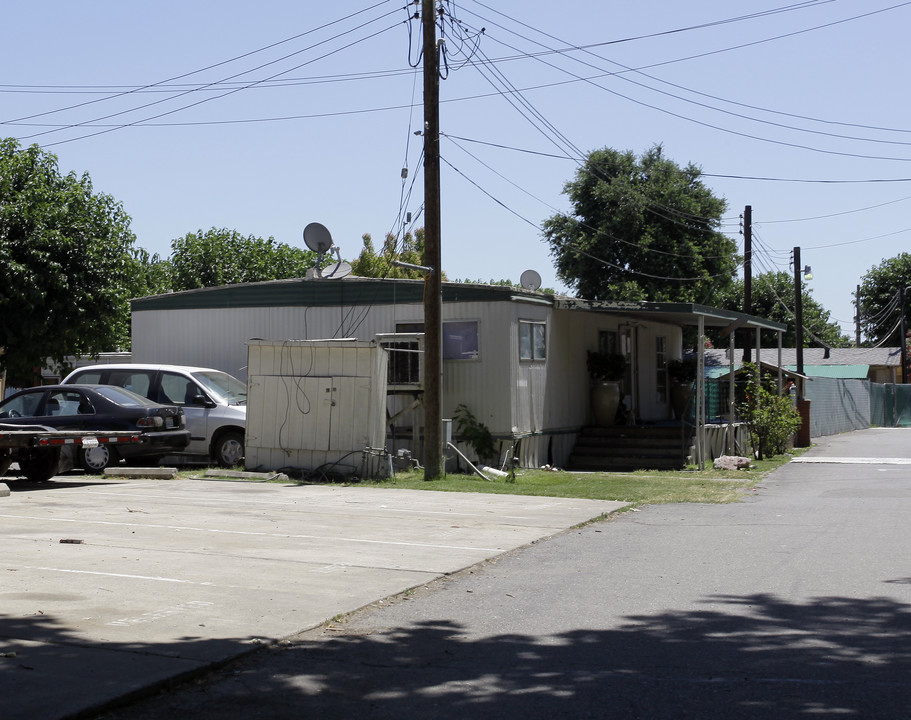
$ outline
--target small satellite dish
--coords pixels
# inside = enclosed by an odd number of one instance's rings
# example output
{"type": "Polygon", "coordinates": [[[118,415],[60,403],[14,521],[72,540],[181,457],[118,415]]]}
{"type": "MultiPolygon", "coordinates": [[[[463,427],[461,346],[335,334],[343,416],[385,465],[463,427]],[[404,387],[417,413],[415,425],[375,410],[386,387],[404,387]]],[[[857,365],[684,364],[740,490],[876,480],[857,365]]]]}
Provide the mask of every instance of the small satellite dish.
{"type": "Polygon", "coordinates": [[[305,243],[309,249],[322,255],[329,251],[333,247],[333,243],[331,235],[328,229],[320,223],[316,222],[311,222],[303,229],[303,238],[305,243]]]}
{"type": "Polygon", "coordinates": [[[525,271],[521,274],[520,281],[521,287],[527,290],[534,291],[539,289],[542,281],[539,273],[534,270],[530,269],[525,271]]]}
{"type": "Polygon", "coordinates": [[[318,276],[324,279],[339,279],[345,277],[351,273],[352,269],[351,265],[348,262],[340,261],[322,268],[318,276]]]}

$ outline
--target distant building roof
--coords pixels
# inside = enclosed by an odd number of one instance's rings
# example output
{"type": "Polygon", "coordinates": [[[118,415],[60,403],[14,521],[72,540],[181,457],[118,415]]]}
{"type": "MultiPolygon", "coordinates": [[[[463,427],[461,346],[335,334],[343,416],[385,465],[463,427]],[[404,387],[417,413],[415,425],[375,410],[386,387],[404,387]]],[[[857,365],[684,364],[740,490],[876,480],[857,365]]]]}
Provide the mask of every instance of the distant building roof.
{"type": "MultiPolygon", "coordinates": [[[[828,366],[859,366],[900,367],[900,357],[901,351],[899,347],[881,347],[877,348],[831,348],[826,358],[826,348],[804,348],[803,352],[804,370],[811,366],[815,367],[828,366]]],[[[715,365],[728,365],[728,349],[712,349],[704,351],[706,366],[715,365]]],[[[781,348],[782,366],[797,368],[796,348],[781,348]]],[[[762,348],[760,356],[762,361],[778,365],[778,348],[762,348]]],[[[742,360],[743,350],[737,347],[734,358],[737,363],[742,360]]],[[[831,377],[847,377],[843,375],[824,375],[831,377]]],[[[752,354],[755,361],[755,347],[752,354]]]]}

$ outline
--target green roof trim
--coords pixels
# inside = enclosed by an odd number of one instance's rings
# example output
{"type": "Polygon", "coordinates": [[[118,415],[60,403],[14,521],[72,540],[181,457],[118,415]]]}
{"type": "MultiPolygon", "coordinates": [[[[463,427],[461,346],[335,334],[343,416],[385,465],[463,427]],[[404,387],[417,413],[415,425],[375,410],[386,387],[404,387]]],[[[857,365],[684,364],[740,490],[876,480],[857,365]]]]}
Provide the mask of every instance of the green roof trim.
{"type": "MultiPolygon", "coordinates": [[[[424,281],[398,279],[392,282],[379,279],[357,278],[330,280],[292,279],[204,288],[134,299],[131,303],[132,311],[310,306],[314,307],[410,303],[423,303],[424,281]]],[[[552,302],[551,296],[524,291],[513,287],[454,283],[444,283],[442,289],[443,302],[506,302],[527,297],[552,302]]]]}

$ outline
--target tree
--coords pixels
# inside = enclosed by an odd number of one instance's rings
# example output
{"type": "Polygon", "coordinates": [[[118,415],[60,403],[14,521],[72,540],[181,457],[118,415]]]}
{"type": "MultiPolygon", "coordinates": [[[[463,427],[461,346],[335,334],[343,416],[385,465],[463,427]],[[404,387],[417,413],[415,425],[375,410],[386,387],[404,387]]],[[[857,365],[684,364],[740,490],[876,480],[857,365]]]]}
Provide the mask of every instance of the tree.
{"type": "Polygon", "coordinates": [[[607,148],[591,152],[573,179],[563,187],[573,206],[573,216],[558,214],[544,221],[544,236],[550,246],[558,276],[582,297],[595,300],[638,300],[712,303],[716,294],[730,285],[738,264],[736,243],[718,231],[727,202],[714,196],[700,180],[700,170],[692,164],[682,168],[663,156],[662,146],[655,145],[638,159],[629,151],[623,153],[607,148]]]}
{"type": "Polygon", "coordinates": [[[272,237],[265,240],[251,235],[244,237],[235,230],[213,228],[205,232],[201,230],[172,241],[168,273],[171,286],[174,291],[206,287],[289,278],[303,277],[307,270],[315,266],[317,261],[317,253],[276,242],[272,237]]]}
{"type": "MultiPolygon", "coordinates": [[[[861,327],[867,340],[875,344],[883,343],[895,347],[900,345],[898,294],[899,289],[911,287],[911,253],[906,252],[885,260],[872,268],[861,278],[860,307],[861,327]]],[[[905,292],[906,307],[911,303],[911,292],[905,292]]]]}
{"type": "Polygon", "coordinates": [[[0,357],[0,368],[5,368],[11,384],[31,385],[48,358],[65,368],[70,355],[92,355],[129,346],[129,301],[136,289],[139,263],[133,252],[134,235],[130,230],[131,219],[111,196],[94,192],[89,175],[60,174],[56,156],[33,146],[23,150],[13,138],[0,141],[0,344],[5,351],[0,357]]]}
{"type": "MultiPolygon", "coordinates": [[[[752,315],[788,325],[787,331],[783,335],[782,342],[785,347],[796,347],[796,327],[794,313],[794,278],[786,272],[771,272],[754,276],[752,282],[752,315]]],[[[843,335],[838,323],[830,321],[830,313],[813,298],[806,282],[802,280],[801,291],[805,346],[816,346],[847,347],[851,345],[850,339],[843,335]]],[[[718,307],[739,312],[743,310],[744,292],[744,281],[736,278],[729,288],[717,298],[718,307]]],[[[777,347],[777,332],[763,330],[762,347],[777,347]]],[[[728,341],[714,338],[715,344],[724,344],[728,341]]]]}
{"type": "Polygon", "coordinates": [[[785,452],[789,441],[801,426],[801,416],[789,397],[770,390],[775,381],[769,373],[759,379],[759,369],[755,364],[745,363],[743,370],[743,389],[745,400],[738,407],[742,419],[749,425],[752,444],[759,460],[763,460],[765,455],[779,455],[785,452]]]}
{"type": "Polygon", "coordinates": [[[171,279],[171,263],[166,260],[162,260],[158,254],[152,255],[142,248],[136,248],[133,253],[139,268],[138,289],[137,296],[147,296],[165,293],[173,290],[171,279]]]}
{"type": "MultiPolygon", "coordinates": [[[[400,278],[423,279],[425,273],[421,270],[398,267],[392,264],[394,260],[417,265],[425,265],[424,250],[424,228],[418,228],[415,233],[405,233],[400,242],[393,234],[387,233],[380,253],[375,250],[370,233],[362,235],[363,247],[357,259],[352,262],[352,273],[362,277],[385,278],[400,278]]],[[[446,279],[442,273],[442,279],[446,279]]]]}

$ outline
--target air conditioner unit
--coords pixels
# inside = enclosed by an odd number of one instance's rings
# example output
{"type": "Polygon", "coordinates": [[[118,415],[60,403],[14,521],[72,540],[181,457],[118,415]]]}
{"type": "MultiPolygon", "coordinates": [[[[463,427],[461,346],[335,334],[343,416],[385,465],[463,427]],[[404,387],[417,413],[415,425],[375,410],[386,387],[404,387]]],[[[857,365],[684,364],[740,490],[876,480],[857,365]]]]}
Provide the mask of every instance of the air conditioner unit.
{"type": "Polygon", "coordinates": [[[424,371],[424,333],[383,333],[375,335],[377,344],[389,352],[388,365],[387,386],[390,391],[418,391],[423,390],[424,371]]]}

